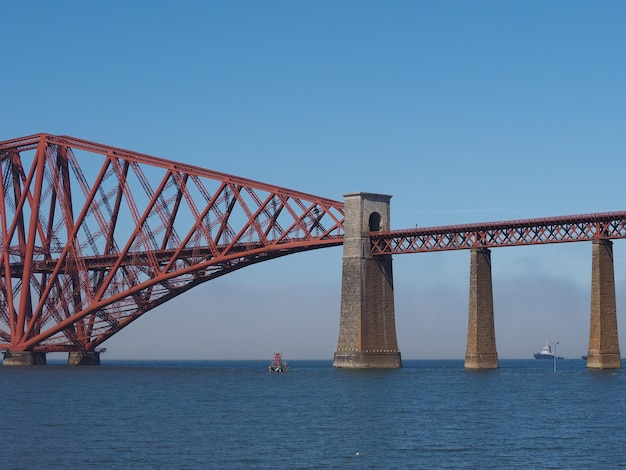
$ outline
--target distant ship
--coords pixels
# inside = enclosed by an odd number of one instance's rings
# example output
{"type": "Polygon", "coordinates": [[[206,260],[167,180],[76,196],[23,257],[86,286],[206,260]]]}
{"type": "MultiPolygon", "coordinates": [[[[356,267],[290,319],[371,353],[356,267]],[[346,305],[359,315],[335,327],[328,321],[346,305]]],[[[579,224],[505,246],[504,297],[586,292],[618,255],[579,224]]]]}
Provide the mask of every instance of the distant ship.
{"type": "MultiPolygon", "coordinates": [[[[554,355],[551,349],[551,348],[550,344],[546,341],[546,343],[540,352],[535,353],[534,356],[535,359],[554,359],[554,355]]],[[[557,357],[557,359],[563,359],[563,357],[557,357]]]]}
{"type": "Polygon", "coordinates": [[[272,372],[278,372],[276,373],[285,372],[289,372],[289,368],[288,364],[284,361],[283,362],[281,353],[277,352],[276,351],[274,358],[274,360],[272,364],[268,366],[269,371],[272,372]]]}

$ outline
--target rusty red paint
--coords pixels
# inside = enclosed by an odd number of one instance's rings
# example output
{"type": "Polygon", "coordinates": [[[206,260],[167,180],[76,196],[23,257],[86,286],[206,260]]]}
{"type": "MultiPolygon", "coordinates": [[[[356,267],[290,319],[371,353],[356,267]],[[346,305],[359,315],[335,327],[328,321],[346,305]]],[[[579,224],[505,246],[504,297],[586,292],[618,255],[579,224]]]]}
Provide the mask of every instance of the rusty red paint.
{"type": "Polygon", "coordinates": [[[148,311],[199,284],[248,265],[301,251],[343,244],[344,206],[341,202],[181,163],[70,137],[39,134],[0,143],[0,223],[1,227],[0,290],[0,349],[43,352],[92,351],[108,338],[148,311]]]}
{"type": "Polygon", "coordinates": [[[617,239],[626,238],[626,212],[608,212],[602,213],[507,221],[420,228],[370,233],[373,255],[413,253],[436,251],[528,245],[587,241],[602,239],[617,239]]]}

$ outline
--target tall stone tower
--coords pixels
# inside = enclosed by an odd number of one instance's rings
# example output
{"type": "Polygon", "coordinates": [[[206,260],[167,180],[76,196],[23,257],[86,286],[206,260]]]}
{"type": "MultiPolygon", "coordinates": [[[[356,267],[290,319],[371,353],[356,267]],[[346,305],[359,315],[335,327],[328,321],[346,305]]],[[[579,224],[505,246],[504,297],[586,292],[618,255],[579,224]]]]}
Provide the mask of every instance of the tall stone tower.
{"type": "Polygon", "coordinates": [[[390,229],[390,200],[391,196],[367,193],[345,193],[345,225],[340,324],[338,346],[334,356],[333,367],[350,368],[401,368],[401,357],[397,344],[395,322],[392,265],[392,255],[372,256],[368,232],[390,229]]]}

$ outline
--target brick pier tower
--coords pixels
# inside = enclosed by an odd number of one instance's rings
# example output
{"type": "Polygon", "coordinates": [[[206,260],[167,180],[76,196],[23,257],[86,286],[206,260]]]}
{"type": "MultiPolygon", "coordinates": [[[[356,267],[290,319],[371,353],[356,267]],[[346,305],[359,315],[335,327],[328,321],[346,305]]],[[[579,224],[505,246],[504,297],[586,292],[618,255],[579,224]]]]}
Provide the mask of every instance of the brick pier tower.
{"type": "Polygon", "coordinates": [[[587,367],[595,369],[612,369],[621,368],[621,363],[618,336],[614,275],[612,242],[607,239],[592,241],[592,275],[591,298],[590,331],[587,367]]]}
{"type": "Polygon", "coordinates": [[[465,359],[465,368],[472,369],[498,369],[498,360],[496,347],[495,334],[490,252],[488,248],[475,248],[471,250],[470,286],[467,345],[465,359]]]}
{"type": "Polygon", "coordinates": [[[392,265],[392,255],[372,256],[368,231],[390,230],[390,200],[391,196],[367,193],[351,193],[345,195],[345,231],[343,249],[343,263],[340,326],[338,345],[334,357],[333,366],[343,368],[401,368],[401,357],[397,344],[395,322],[392,265]]]}

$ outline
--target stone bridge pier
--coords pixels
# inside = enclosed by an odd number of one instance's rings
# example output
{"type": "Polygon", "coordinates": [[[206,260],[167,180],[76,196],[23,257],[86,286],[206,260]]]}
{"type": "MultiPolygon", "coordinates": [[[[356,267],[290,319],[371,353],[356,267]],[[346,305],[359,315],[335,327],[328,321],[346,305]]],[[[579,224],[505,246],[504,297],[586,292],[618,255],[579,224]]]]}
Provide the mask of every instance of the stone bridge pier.
{"type": "Polygon", "coordinates": [[[591,297],[590,328],[587,367],[594,369],[610,369],[621,368],[621,364],[618,335],[614,273],[612,241],[607,239],[592,241],[592,274],[591,297]]]}
{"type": "Polygon", "coordinates": [[[498,368],[498,359],[496,347],[494,317],[490,250],[486,248],[471,248],[468,330],[465,360],[465,368],[472,369],[493,369],[498,368]]]}
{"type": "Polygon", "coordinates": [[[345,232],[344,236],[340,322],[338,346],[334,356],[333,366],[340,368],[401,368],[401,355],[398,349],[395,324],[392,261],[391,255],[372,257],[368,232],[390,229],[390,196],[370,193],[351,193],[345,195],[345,232]]]}
{"type": "Polygon", "coordinates": [[[25,366],[44,365],[47,363],[46,358],[46,354],[41,352],[23,351],[4,351],[2,363],[3,366],[25,366]]]}
{"type": "MultiPolygon", "coordinates": [[[[46,353],[42,352],[24,351],[3,351],[2,366],[26,366],[47,365],[46,353]]],[[[100,354],[106,350],[104,349],[97,351],[85,351],[69,352],[67,364],[71,366],[84,365],[100,365],[100,354]]]]}
{"type": "MultiPolygon", "coordinates": [[[[621,368],[618,334],[612,241],[607,239],[592,241],[592,273],[589,341],[587,367],[593,369],[610,369],[621,368]]],[[[498,368],[498,360],[495,337],[490,250],[486,248],[471,249],[469,310],[467,346],[464,366],[469,369],[489,369],[498,368]]]]}
{"type": "MultiPolygon", "coordinates": [[[[621,368],[618,334],[612,241],[608,239],[592,241],[592,271],[590,325],[587,367],[591,369],[610,369],[621,368]]],[[[467,346],[465,360],[465,369],[491,369],[498,368],[498,360],[495,337],[490,250],[486,248],[476,248],[471,250],[469,311],[467,346]]]]}

